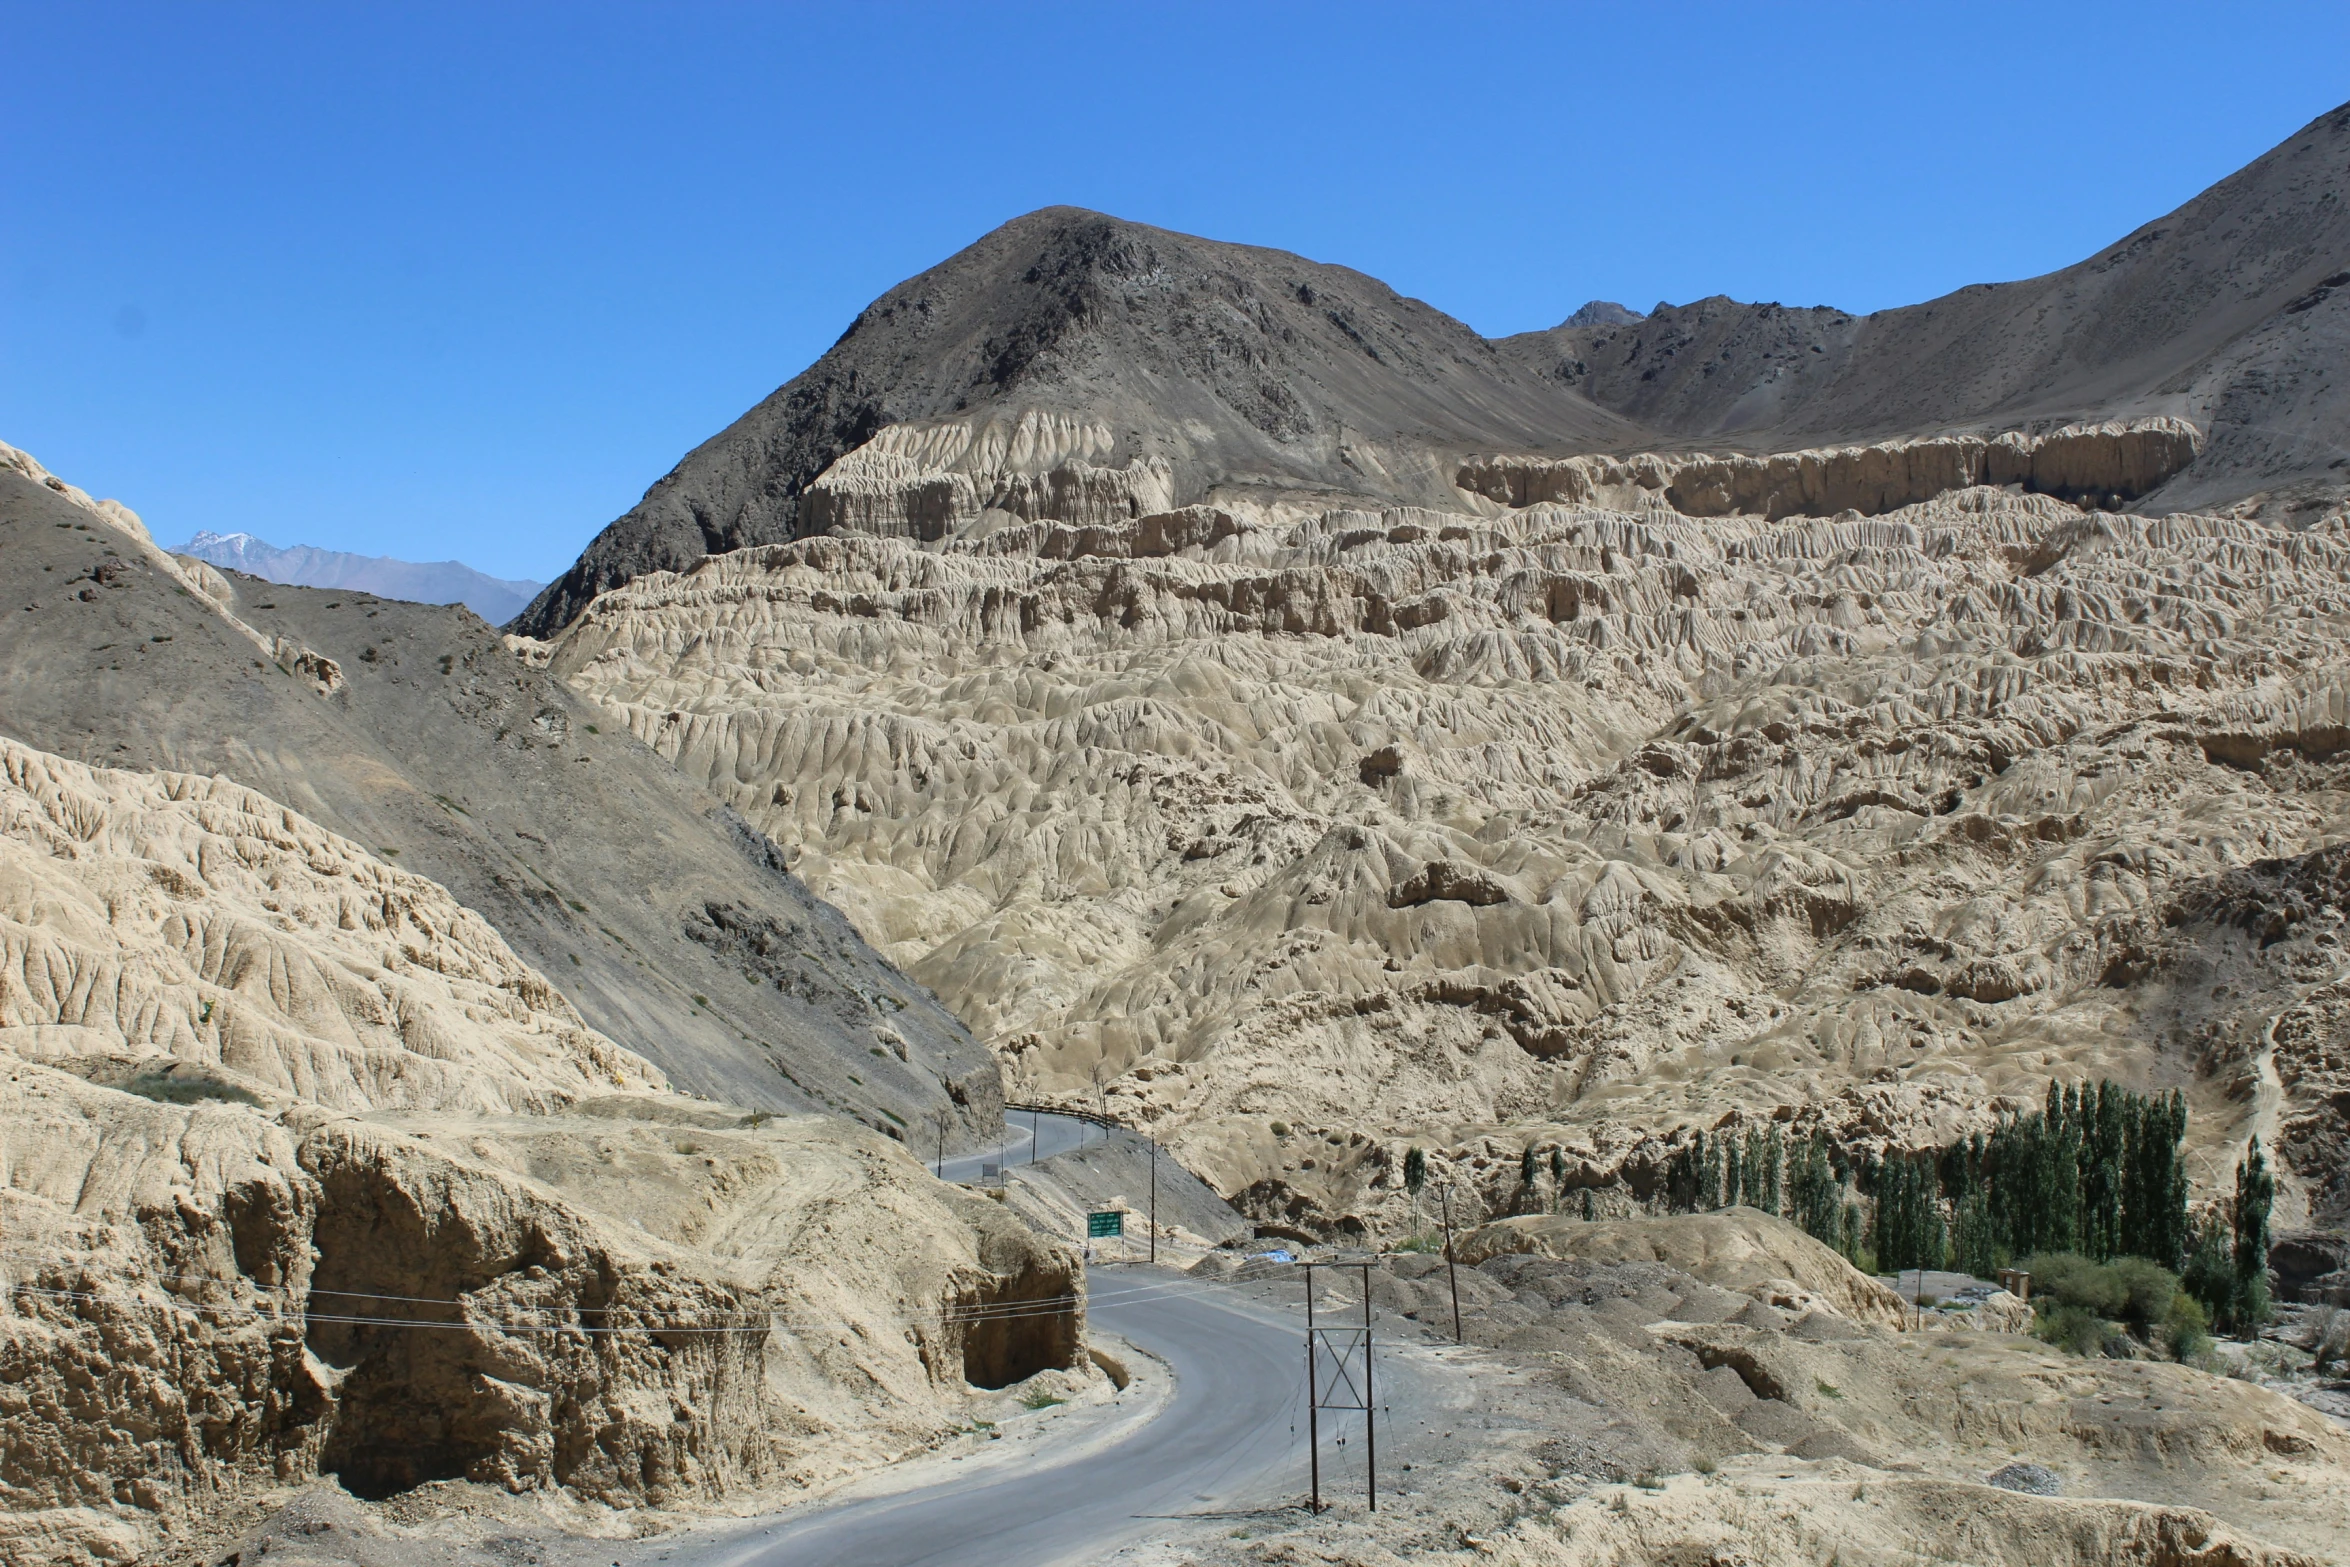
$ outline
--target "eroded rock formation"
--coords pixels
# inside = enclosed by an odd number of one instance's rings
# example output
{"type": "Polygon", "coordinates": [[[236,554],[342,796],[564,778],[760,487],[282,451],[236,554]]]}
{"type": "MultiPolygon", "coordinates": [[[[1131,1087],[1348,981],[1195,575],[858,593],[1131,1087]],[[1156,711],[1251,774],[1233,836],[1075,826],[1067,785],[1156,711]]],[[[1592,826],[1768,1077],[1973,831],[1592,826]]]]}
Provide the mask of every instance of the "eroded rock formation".
{"type": "Polygon", "coordinates": [[[558,993],[445,891],[251,791],[219,779],[92,768],[0,741],[0,1449],[0,1560],[17,1563],[139,1559],[324,1471],[364,1496],[455,1477],[521,1490],[552,1486],[616,1506],[705,1504],[746,1487],[805,1484],[888,1459],[933,1439],[977,1386],[1083,1363],[1074,1254],[1036,1239],[998,1206],[941,1188],[891,1141],[835,1119],[749,1115],[663,1092],[659,1071],[586,1027],[558,993]],[[1048,1303],[1046,1312],[996,1321],[974,1311],[1007,1300],[1048,1303]]]}
{"type": "Polygon", "coordinates": [[[846,533],[721,557],[605,595],[556,646],[554,669],[797,853],[799,871],[996,1045],[1015,1086],[1074,1092],[1103,1068],[1117,1100],[1265,1220],[1322,1232],[1401,1223],[1400,1152],[1412,1140],[1508,1212],[1521,1146],[1559,1147],[1573,1186],[1650,1198],[1679,1126],[1775,1118],[1864,1147],[1947,1136],[2038,1100],[2051,1076],[2191,1089],[2200,1181],[2224,1180],[2233,1141],[2282,1135],[2292,1202],[2338,1203],[2325,1166],[2341,1135],[2321,1059],[2273,1095],[2269,1019],[2332,980],[2338,911],[2304,879],[2341,824],[2330,782],[2350,711],[2337,631],[2350,555],[2338,526],[2294,532],[2233,515],[2150,518],[2078,507],[2018,486],[1965,488],[1879,514],[1688,516],[1648,489],[1630,510],[1535,500],[1513,509],[1322,508],[1305,499],[1103,524],[1009,523],[928,544],[846,533]]]}
{"type": "Polygon", "coordinates": [[[1848,511],[1871,517],[1982,484],[2117,506],[2145,495],[2193,462],[2202,444],[2201,432],[2183,419],[2156,418],[2069,426],[2041,436],[2009,431],[1992,437],[1948,435],[1779,454],[1592,456],[1561,459],[1478,457],[1462,463],[1455,481],[1462,490],[1515,508],[1545,502],[1625,508],[1655,496],[1685,516],[1832,516],[1848,511]]]}

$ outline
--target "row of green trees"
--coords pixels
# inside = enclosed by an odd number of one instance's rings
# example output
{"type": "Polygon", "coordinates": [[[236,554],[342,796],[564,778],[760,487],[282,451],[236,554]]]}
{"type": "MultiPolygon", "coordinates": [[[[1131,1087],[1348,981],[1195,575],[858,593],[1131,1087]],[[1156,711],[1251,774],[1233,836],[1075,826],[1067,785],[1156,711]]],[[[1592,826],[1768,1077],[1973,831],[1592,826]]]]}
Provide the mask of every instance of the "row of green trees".
{"type": "MultiPolygon", "coordinates": [[[[2137,1256],[2179,1275],[2218,1326],[2240,1332],[2266,1319],[2265,1272],[2275,1183],[2255,1138],[2238,1167],[2235,1192],[2225,1210],[2193,1223],[2181,1150],[2189,1116],[2183,1093],[2140,1094],[2105,1081],[2095,1086],[2051,1084],[2044,1108],[1942,1148],[1851,1161],[1822,1133],[1787,1145],[1778,1126],[1694,1137],[1670,1156],[1665,1173],[1665,1205],[1679,1213],[1742,1204],[1788,1218],[1871,1272],[1950,1267],[1986,1278],[2016,1258],[2067,1253],[2102,1262],[2137,1256]]],[[[1532,1151],[1521,1171],[1532,1185],[1532,1151]]]]}

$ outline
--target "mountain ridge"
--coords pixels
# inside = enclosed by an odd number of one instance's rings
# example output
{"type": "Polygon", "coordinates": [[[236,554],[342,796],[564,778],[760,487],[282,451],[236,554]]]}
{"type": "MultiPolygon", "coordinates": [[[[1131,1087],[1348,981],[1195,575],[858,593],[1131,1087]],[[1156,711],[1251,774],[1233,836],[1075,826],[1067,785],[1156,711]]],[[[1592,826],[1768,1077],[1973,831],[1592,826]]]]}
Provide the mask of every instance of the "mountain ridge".
{"type": "Polygon", "coordinates": [[[1511,363],[1469,327],[1358,272],[1276,251],[1197,238],[1061,206],[1018,217],[874,301],[816,363],[683,459],[512,623],[517,631],[550,636],[598,593],[652,569],[680,569],[707,554],[795,537],[803,530],[800,498],[825,470],[892,424],[1035,410],[1078,417],[1106,428],[1112,457],[1166,461],[1179,504],[1226,484],[1310,483],[1387,499],[1399,492],[1437,499],[1449,481],[1435,467],[1381,484],[1377,456],[1354,448],[1401,445],[1466,451],[1502,434],[1518,446],[1560,454],[1634,440],[1635,428],[1511,363]]]}
{"type": "Polygon", "coordinates": [[[1563,326],[1498,340],[1520,362],[1676,442],[1716,441],[1750,452],[1872,439],[1974,424],[2041,431],[2071,421],[2139,416],[2181,416],[2207,428],[2211,439],[2196,466],[2145,503],[2158,512],[2223,503],[2265,486],[2304,484],[2340,467],[2342,429],[2350,423],[2350,385],[2334,388],[2324,373],[2350,346],[2350,104],[2315,119],[2260,158],[2080,262],[2030,279],[1966,286],[1931,300],[1868,314],[1710,297],[1679,306],[1662,305],[1642,322],[1563,326]]]}
{"type": "MultiPolygon", "coordinates": [[[[1272,484],[1409,504],[1448,503],[1452,458],[1478,451],[1564,456],[1720,447],[1752,453],[1942,433],[2046,433],[2068,423],[2170,415],[2213,429],[2193,467],[2138,504],[2154,510],[2221,504],[2263,491],[2337,483],[2350,393],[2324,377],[2350,345],[2350,188],[2350,105],[2323,115],[2244,169],[2077,265],[2021,282],[1970,285],[1938,299],[1871,315],[1710,298],[1639,314],[1596,300],[1553,329],[1493,339],[1358,272],[1282,252],[1198,238],[1064,206],[1024,214],[873,301],[817,362],[685,457],[510,623],[517,632],[551,637],[600,593],[652,570],[682,570],[707,555],[825,530],[836,515],[802,505],[819,478],[892,425],[971,424],[1048,415],[1096,432],[1086,459],[1166,463],[1165,484],[1127,490],[1128,514],[1145,498],[1181,507],[1272,484]]],[[[1081,520],[1032,501],[1014,501],[1013,515],[1081,520]]]]}
{"type": "Polygon", "coordinates": [[[244,532],[223,534],[204,529],[170,552],[281,584],[368,592],[383,597],[429,604],[462,603],[493,625],[510,619],[545,585],[533,579],[497,579],[458,561],[412,562],[388,556],[369,556],[306,545],[279,547],[244,532]]]}

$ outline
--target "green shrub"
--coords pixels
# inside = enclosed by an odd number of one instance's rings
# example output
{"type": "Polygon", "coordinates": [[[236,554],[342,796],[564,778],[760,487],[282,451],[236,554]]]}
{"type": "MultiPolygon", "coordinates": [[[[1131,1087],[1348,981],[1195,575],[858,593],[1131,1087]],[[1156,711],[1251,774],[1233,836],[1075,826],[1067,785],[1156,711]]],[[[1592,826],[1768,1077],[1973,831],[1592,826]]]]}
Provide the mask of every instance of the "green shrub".
{"type": "Polygon", "coordinates": [[[2146,1259],[2127,1255],[2102,1264],[2073,1253],[2042,1253],[2027,1260],[2035,1303],[2042,1319],[2036,1331],[2045,1340],[2084,1355],[2123,1347],[2112,1341],[2123,1332],[2143,1343],[2161,1342],[2183,1359],[2208,1338],[2208,1326],[2200,1307],[2182,1292],[2178,1276],[2146,1259]],[[2189,1347],[2183,1353],[2176,1347],[2182,1334],[2189,1347]]]}
{"type": "Polygon", "coordinates": [[[2162,1323],[2162,1341],[2172,1358],[2183,1363],[2192,1363],[2209,1350],[2211,1339],[2207,1318],[2202,1305],[2191,1295],[2181,1290],[2175,1293],[2162,1323]]]}
{"type": "Polygon", "coordinates": [[[2031,1276],[2033,1297],[2048,1308],[2069,1307],[2087,1311],[2102,1319],[2119,1315],[2127,1298],[2127,1287],[2113,1269],[2072,1252],[2035,1254],[2023,1264],[2031,1276]]]}
{"type": "Polygon", "coordinates": [[[2041,1314],[2034,1329],[2035,1335],[2045,1342],[2077,1355],[2092,1356],[2102,1351],[2110,1334],[2117,1330],[2096,1312],[2077,1305],[2056,1304],[2041,1314]]]}
{"type": "Polygon", "coordinates": [[[140,1072],[116,1084],[122,1091],[160,1103],[185,1106],[210,1101],[255,1106],[262,1103],[256,1096],[239,1086],[215,1079],[198,1069],[181,1068],[140,1072]]]}
{"type": "Polygon", "coordinates": [[[2167,1320],[2180,1289],[2180,1282],[2176,1274],[2144,1258],[2125,1255],[2106,1265],[2119,1284],[2123,1297],[2121,1306],[2114,1314],[2142,1339],[2150,1336],[2156,1326],[2167,1320]]]}

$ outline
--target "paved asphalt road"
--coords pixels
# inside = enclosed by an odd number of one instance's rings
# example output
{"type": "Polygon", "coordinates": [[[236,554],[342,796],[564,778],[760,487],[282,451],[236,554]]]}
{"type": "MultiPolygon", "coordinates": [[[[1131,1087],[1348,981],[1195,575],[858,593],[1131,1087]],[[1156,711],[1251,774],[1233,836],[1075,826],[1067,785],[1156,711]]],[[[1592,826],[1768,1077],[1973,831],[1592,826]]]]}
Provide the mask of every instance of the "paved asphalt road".
{"type": "MultiPolygon", "coordinates": [[[[1088,1322],[1150,1351],[1172,1366],[1177,1384],[1169,1406],[1116,1444],[1013,1470],[975,1473],[897,1494],[844,1501],[711,1550],[703,1560],[728,1567],[1036,1567],[1095,1561],[1123,1544],[1183,1526],[1149,1516],[1227,1512],[1302,1498],[1306,1477],[1302,1319],[1169,1271],[1134,1268],[1096,1273],[1088,1322]]],[[[1327,1493],[1362,1494],[1360,1415],[1325,1421],[1323,1475],[1327,1493]]],[[[1404,1413],[1425,1373],[1409,1356],[1380,1355],[1381,1401],[1404,1413]]]]}
{"type": "MultiPolygon", "coordinates": [[[[1072,1151],[1085,1144],[1103,1140],[1107,1135],[1100,1126],[1069,1116],[1021,1111],[1006,1111],[1007,1140],[996,1148],[946,1159],[942,1172],[936,1160],[925,1160],[931,1168],[953,1183],[979,1180],[983,1163],[994,1163],[1007,1169],[1072,1151]],[[1032,1132],[1037,1147],[1031,1155],[1032,1132]]],[[[909,1146],[919,1154],[918,1140],[909,1146]]]]}

